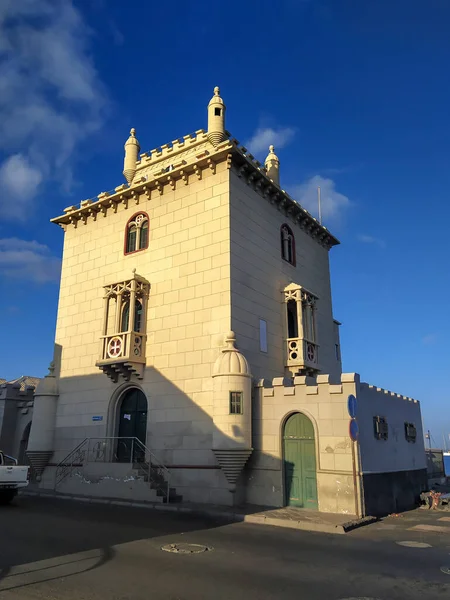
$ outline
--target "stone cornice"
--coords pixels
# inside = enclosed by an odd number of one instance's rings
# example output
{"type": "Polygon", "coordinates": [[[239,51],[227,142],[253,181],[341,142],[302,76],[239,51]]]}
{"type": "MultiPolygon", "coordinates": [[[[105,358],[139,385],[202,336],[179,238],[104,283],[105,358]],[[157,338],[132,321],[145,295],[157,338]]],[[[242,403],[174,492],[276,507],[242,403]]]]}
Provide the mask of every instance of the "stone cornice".
{"type": "Polygon", "coordinates": [[[63,214],[50,220],[65,229],[70,225],[86,224],[89,219],[96,221],[99,216],[106,217],[109,211],[117,212],[118,206],[123,203],[126,208],[138,204],[143,193],[149,198],[151,193],[155,191],[162,195],[166,186],[173,190],[178,185],[188,185],[190,175],[201,179],[203,170],[209,169],[215,174],[216,164],[225,160],[230,168],[253,189],[277,208],[320,244],[328,249],[340,242],[307,211],[267,176],[264,167],[234,138],[226,139],[215,147],[207,140],[207,135],[202,129],[191,135],[141,155],[141,160],[136,163],[136,174],[131,185],[122,184],[109,192],[103,192],[95,198],[82,201],[80,206],[71,206],[65,209],[63,214]],[[163,166],[169,157],[171,161],[169,167],[163,166]],[[150,172],[146,169],[149,165],[154,166],[150,172]]]}
{"type": "Polygon", "coordinates": [[[85,224],[91,217],[95,222],[99,216],[106,217],[109,211],[117,212],[118,206],[123,203],[127,209],[129,205],[138,205],[142,194],[150,197],[151,191],[157,191],[161,196],[168,185],[172,191],[178,185],[187,185],[189,176],[194,176],[200,180],[204,170],[208,169],[215,173],[217,163],[227,159],[231,147],[227,139],[215,148],[211,145],[209,150],[201,149],[198,153],[194,153],[189,160],[174,161],[170,170],[165,169],[147,176],[135,176],[132,185],[123,184],[108,192],[103,192],[95,198],[82,201],[80,206],[71,206],[65,209],[63,215],[50,220],[64,228],[71,224],[76,227],[80,224],[85,224]]]}
{"type": "Polygon", "coordinates": [[[232,164],[234,169],[239,177],[243,179],[246,183],[272,204],[276,205],[278,209],[321,245],[328,249],[336,245],[340,244],[339,240],[331,234],[327,228],[320,224],[318,220],[307,211],[284,190],[274,183],[267,175],[264,168],[252,155],[248,153],[246,148],[240,145],[236,139],[231,139],[230,142],[234,148],[232,164]]]}

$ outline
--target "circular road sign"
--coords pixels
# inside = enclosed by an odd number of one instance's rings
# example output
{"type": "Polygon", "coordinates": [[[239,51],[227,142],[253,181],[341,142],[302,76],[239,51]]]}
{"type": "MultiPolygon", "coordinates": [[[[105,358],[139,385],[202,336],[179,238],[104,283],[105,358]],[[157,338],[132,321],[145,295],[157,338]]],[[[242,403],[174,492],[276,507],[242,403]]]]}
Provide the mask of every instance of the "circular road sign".
{"type": "Polygon", "coordinates": [[[359,427],[356,420],[352,419],[350,422],[349,427],[349,434],[352,441],[356,441],[358,439],[359,433],[359,427]]]}
{"type": "Polygon", "coordinates": [[[351,418],[355,418],[356,416],[357,404],[357,400],[355,396],[353,395],[349,395],[348,398],[348,413],[351,418]]]}

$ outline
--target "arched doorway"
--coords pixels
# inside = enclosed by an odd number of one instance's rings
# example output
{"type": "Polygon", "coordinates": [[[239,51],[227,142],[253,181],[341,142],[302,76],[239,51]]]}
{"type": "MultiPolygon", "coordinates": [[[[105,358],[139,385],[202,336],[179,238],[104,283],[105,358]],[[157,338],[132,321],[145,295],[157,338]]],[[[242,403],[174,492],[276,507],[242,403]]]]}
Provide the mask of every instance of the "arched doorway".
{"type": "Polygon", "coordinates": [[[301,507],[316,510],[318,508],[314,426],[310,419],[301,413],[295,413],[288,418],[284,427],[283,442],[285,496],[286,505],[301,507]]]}
{"type": "Polygon", "coordinates": [[[120,462],[139,462],[139,460],[144,460],[145,454],[140,444],[133,441],[137,438],[144,446],[146,443],[147,421],[147,416],[148,406],[145,394],[139,388],[131,388],[124,393],[119,404],[118,417],[118,432],[117,434],[119,438],[117,446],[117,460],[120,462]]]}
{"type": "Polygon", "coordinates": [[[19,454],[18,459],[19,465],[24,465],[26,460],[26,452],[28,445],[31,427],[31,420],[25,427],[20,441],[19,454]]]}

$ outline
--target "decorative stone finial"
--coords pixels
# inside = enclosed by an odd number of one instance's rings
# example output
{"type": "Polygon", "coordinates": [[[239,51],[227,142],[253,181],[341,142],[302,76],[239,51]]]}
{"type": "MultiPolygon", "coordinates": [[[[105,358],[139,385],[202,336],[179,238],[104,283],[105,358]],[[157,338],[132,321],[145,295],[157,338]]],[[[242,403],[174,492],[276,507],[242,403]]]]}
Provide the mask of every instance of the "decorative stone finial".
{"type": "Polygon", "coordinates": [[[140,146],[138,141],[136,137],[136,132],[135,128],[131,128],[130,132],[130,136],[127,140],[124,147],[125,150],[124,167],[123,173],[126,179],[128,184],[130,185],[134,177],[136,170],[136,163],[138,159],[138,155],[140,151],[140,146]]]}
{"type": "Polygon", "coordinates": [[[236,342],[236,337],[235,332],[231,331],[230,331],[226,334],[225,341],[228,350],[236,350],[235,344],[236,342]]]}
{"type": "Polygon", "coordinates": [[[275,154],[275,150],[274,145],[269,145],[269,153],[265,160],[265,167],[267,176],[277,185],[280,186],[279,177],[279,166],[280,162],[277,155],[275,154]]]}
{"type": "Polygon", "coordinates": [[[132,271],[134,277],[136,273],[136,268],[133,268],[132,271]]]}
{"type": "Polygon", "coordinates": [[[214,89],[214,94],[208,105],[208,139],[215,147],[226,138],[225,127],[225,115],[226,107],[220,95],[220,90],[217,85],[214,89]]]}
{"type": "Polygon", "coordinates": [[[54,377],[55,365],[54,361],[52,361],[49,366],[48,369],[49,372],[47,376],[50,377],[54,377]]]}
{"type": "Polygon", "coordinates": [[[225,347],[223,347],[219,356],[215,363],[213,371],[213,377],[221,375],[241,375],[245,377],[251,377],[250,368],[246,359],[242,353],[235,347],[236,340],[236,336],[233,331],[229,331],[225,336],[225,347]]]}

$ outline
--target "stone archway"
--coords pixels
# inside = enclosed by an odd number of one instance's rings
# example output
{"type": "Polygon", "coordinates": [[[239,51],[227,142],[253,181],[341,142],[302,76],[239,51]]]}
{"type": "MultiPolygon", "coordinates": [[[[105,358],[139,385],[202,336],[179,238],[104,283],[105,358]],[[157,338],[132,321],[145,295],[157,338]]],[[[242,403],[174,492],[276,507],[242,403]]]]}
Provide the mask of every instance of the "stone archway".
{"type": "Polygon", "coordinates": [[[304,413],[294,413],[287,418],[283,430],[283,458],[285,501],[286,505],[295,506],[314,510],[318,508],[316,461],[315,436],[313,423],[304,413]]]}

